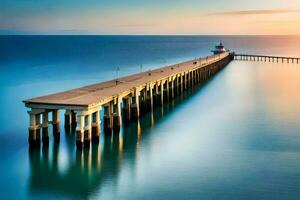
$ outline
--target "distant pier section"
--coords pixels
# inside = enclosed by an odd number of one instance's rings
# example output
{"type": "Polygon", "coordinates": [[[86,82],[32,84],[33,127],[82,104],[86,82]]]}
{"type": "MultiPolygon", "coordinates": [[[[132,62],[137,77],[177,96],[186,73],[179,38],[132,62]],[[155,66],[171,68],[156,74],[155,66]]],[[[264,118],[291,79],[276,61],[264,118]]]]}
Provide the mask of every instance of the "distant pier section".
{"type": "Polygon", "coordinates": [[[258,61],[269,62],[273,62],[280,63],[278,62],[285,63],[294,63],[299,64],[300,62],[300,58],[294,57],[275,56],[261,55],[242,54],[235,54],[234,57],[235,60],[250,61],[258,61]]]}
{"type": "Polygon", "coordinates": [[[29,116],[29,145],[40,145],[41,138],[43,143],[47,144],[49,140],[49,128],[51,123],[54,139],[59,139],[60,131],[60,123],[59,112],[64,111],[64,126],[66,130],[72,129],[76,130],[76,142],[78,147],[89,146],[92,141],[98,142],[102,124],[104,132],[108,134],[118,132],[123,122],[138,119],[142,114],[152,110],[154,106],[159,106],[179,95],[189,88],[201,83],[207,80],[228,64],[234,57],[233,53],[227,51],[222,53],[160,68],[153,70],[132,75],[109,81],[91,85],[67,91],[40,97],[28,99],[23,101],[26,107],[31,108],[28,112],[29,116]],[[102,109],[102,118],[100,114],[102,109]]]}

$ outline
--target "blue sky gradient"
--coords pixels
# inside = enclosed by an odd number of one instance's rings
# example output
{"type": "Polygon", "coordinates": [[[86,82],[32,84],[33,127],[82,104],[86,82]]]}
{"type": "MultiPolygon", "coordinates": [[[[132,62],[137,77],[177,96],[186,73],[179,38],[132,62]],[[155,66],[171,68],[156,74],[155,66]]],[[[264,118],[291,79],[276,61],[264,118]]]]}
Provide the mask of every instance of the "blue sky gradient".
{"type": "Polygon", "coordinates": [[[89,0],[85,1],[79,0],[0,0],[0,34],[113,34],[300,34],[299,21],[300,23],[300,0],[294,0],[213,0],[209,1],[199,0],[154,0],[150,1],[136,0],[116,0],[112,1],[102,0],[89,0]],[[228,25],[228,21],[233,22],[228,25]]]}

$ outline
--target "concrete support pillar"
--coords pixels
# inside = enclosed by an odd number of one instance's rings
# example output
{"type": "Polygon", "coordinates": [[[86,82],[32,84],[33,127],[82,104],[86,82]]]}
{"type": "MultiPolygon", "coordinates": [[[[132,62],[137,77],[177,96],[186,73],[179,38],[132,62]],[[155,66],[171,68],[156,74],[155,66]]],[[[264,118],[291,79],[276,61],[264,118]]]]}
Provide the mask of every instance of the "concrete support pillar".
{"type": "Polygon", "coordinates": [[[160,86],[160,101],[161,105],[163,105],[164,99],[164,81],[161,81],[160,86]]]}
{"type": "Polygon", "coordinates": [[[104,131],[105,133],[110,134],[113,128],[113,102],[109,102],[109,103],[105,105],[104,116],[104,131]]]}
{"type": "Polygon", "coordinates": [[[28,140],[30,146],[34,146],[36,144],[37,140],[37,136],[36,133],[37,135],[36,119],[36,114],[34,113],[28,112],[30,118],[29,122],[29,126],[28,131],[29,131],[28,140]]]}
{"type": "Polygon", "coordinates": [[[154,92],[155,90],[155,95],[154,104],[155,106],[159,105],[159,85],[157,81],[154,88],[155,89],[154,92]]]}
{"type": "Polygon", "coordinates": [[[195,71],[192,71],[192,85],[193,87],[196,83],[195,76],[195,71]]]}
{"type": "Polygon", "coordinates": [[[170,89],[169,84],[169,79],[167,79],[166,82],[166,87],[167,97],[167,101],[169,101],[170,97],[170,91],[169,87],[170,89]]]}
{"type": "Polygon", "coordinates": [[[134,94],[133,102],[132,107],[132,114],[134,119],[138,119],[140,115],[139,102],[140,91],[137,89],[135,89],[134,94]]]}
{"type": "Polygon", "coordinates": [[[191,87],[190,86],[190,72],[188,70],[186,78],[187,85],[187,88],[191,87]]]}
{"type": "Polygon", "coordinates": [[[171,87],[170,85],[171,93],[171,97],[173,100],[174,96],[174,80],[172,76],[171,79],[171,87]]]}
{"type": "Polygon", "coordinates": [[[71,128],[72,115],[71,110],[66,110],[64,115],[65,117],[65,121],[64,126],[67,132],[69,132],[71,128]]]}
{"type": "Polygon", "coordinates": [[[180,77],[180,84],[181,82],[180,87],[181,93],[183,93],[184,89],[184,74],[181,74],[180,77]]]}
{"type": "Polygon", "coordinates": [[[177,74],[176,79],[176,95],[179,95],[181,90],[180,89],[180,77],[181,79],[180,74],[177,74]]]}
{"type": "MultiPolygon", "coordinates": [[[[124,105],[124,111],[125,121],[128,122],[130,121],[131,117],[131,96],[129,96],[125,98],[124,101],[125,102],[124,105]]],[[[147,99],[146,100],[147,102],[147,99]]]]}
{"type": "Polygon", "coordinates": [[[188,73],[187,74],[185,71],[184,76],[184,88],[186,91],[187,87],[188,73]]]}
{"type": "Polygon", "coordinates": [[[100,127],[101,123],[100,118],[100,112],[101,108],[99,108],[99,110],[93,113],[92,116],[92,141],[95,142],[99,142],[100,132],[100,127]]]}
{"type": "Polygon", "coordinates": [[[53,110],[52,113],[52,117],[53,133],[54,139],[59,139],[60,137],[60,123],[59,114],[59,110],[53,110]]]}
{"type": "Polygon", "coordinates": [[[44,144],[48,144],[49,142],[49,126],[48,111],[46,111],[42,113],[42,141],[44,144]]]}
{"type": "Polygon", "coordinates": [[[84,125],[85,123],[84,128],[84,145],[85,147],[89,147],[90,145],[91,139],[92,133],[91,135],[92,129],[92,115],[90,114],[88,114],[84,116],[84,125]]]}
{"type": "Polygon", "coordinates": [[[75,128],[77,125],[77,115],[75,111],[71,111],[71,124],[72,128],[75,128]]]}
{"type": "Polygon", "coordinates": [[[148,91],[147,93],[147,87],[146,87],[142,90],[141,94],[142,98],[142,102],[140,106],[141,110],[141,112],[146,113],[147,111],[148,97],[147,98],[148,93],[147,95],[148,91]]]}
{"type": "Polygon", "coordinates": [[[121,124],[122,126],[122,117],[121,113],[122,109],[121,110],[122,106],[122,98],[118,97],[119,98],[115,99],[114,109],[113,112],[114,112],[113,119],[113,128],[115,132],[118,132],[120,129],[121,124]]]}
{"type": "Polygon", "coordinates": [[[37,114],[36,115],[36,145],[40,145],[41,135],[41,126],[42,128],[41,119],[41,114],[39,113],[37,114]]]}
{"type": "Polygon", "coordinates": [[[153,110],[153,87],[150,83],[149,88],[149,97],[147,105],[149,109],[147,110],[153,110]]]}
{"type": "Polygon", "coordinates": [[[189,87],[192,87],[193,76],[192,75],[192,71],[190,71],[189,74],[189,87]]]}
{"type": "Polygon", "coordinates": [[[85,120],[85,116],[80,112],[78,112],[77,118],[76,135],[76,144],[78,148],[82,148],[84,143],[84,132],[85,120]]]}

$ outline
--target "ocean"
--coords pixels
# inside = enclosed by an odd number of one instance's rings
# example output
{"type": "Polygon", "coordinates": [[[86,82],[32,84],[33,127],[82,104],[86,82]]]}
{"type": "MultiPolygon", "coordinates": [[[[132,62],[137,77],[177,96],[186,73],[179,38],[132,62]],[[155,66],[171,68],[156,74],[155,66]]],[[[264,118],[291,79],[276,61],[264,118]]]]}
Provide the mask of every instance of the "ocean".
{"type": "Polygon", "coordinates": [[[119,77],[211,54],[210,50],[221,40],[228,49],[240,53],[245,53],[300,57],[300,36],[0,36],[0,114],[0,168],[1,172],[0,185],[0,197],[5,199],[178,199],[300,199],[300,194],[300,64],[240,61],[233,61],[209,81],[187,92],[161,107],[122,128],[119,134],[108,137],[101,133],[100,143],[80,152],[76,149],[74,133],[65,133],[61,122],[61,138],[59,143],[54,143],[51,134],[50,144],[30,152],[27,142],[29,118],[22,100],[116,78],[116,69],[120,68],[119,77]]]}

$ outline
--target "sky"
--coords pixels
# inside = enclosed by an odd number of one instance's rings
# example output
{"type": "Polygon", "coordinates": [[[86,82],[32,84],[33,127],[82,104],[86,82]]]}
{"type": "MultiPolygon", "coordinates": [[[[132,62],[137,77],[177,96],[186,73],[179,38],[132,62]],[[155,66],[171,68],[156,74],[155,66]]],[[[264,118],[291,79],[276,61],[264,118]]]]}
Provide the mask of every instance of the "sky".
{"type": "Polygon", "coordinates": [[[0,0],[0,34],[100,34],[111,35],[109,34],[144,35],[214,35],[300,35],[300,0],[0,0]]]}

